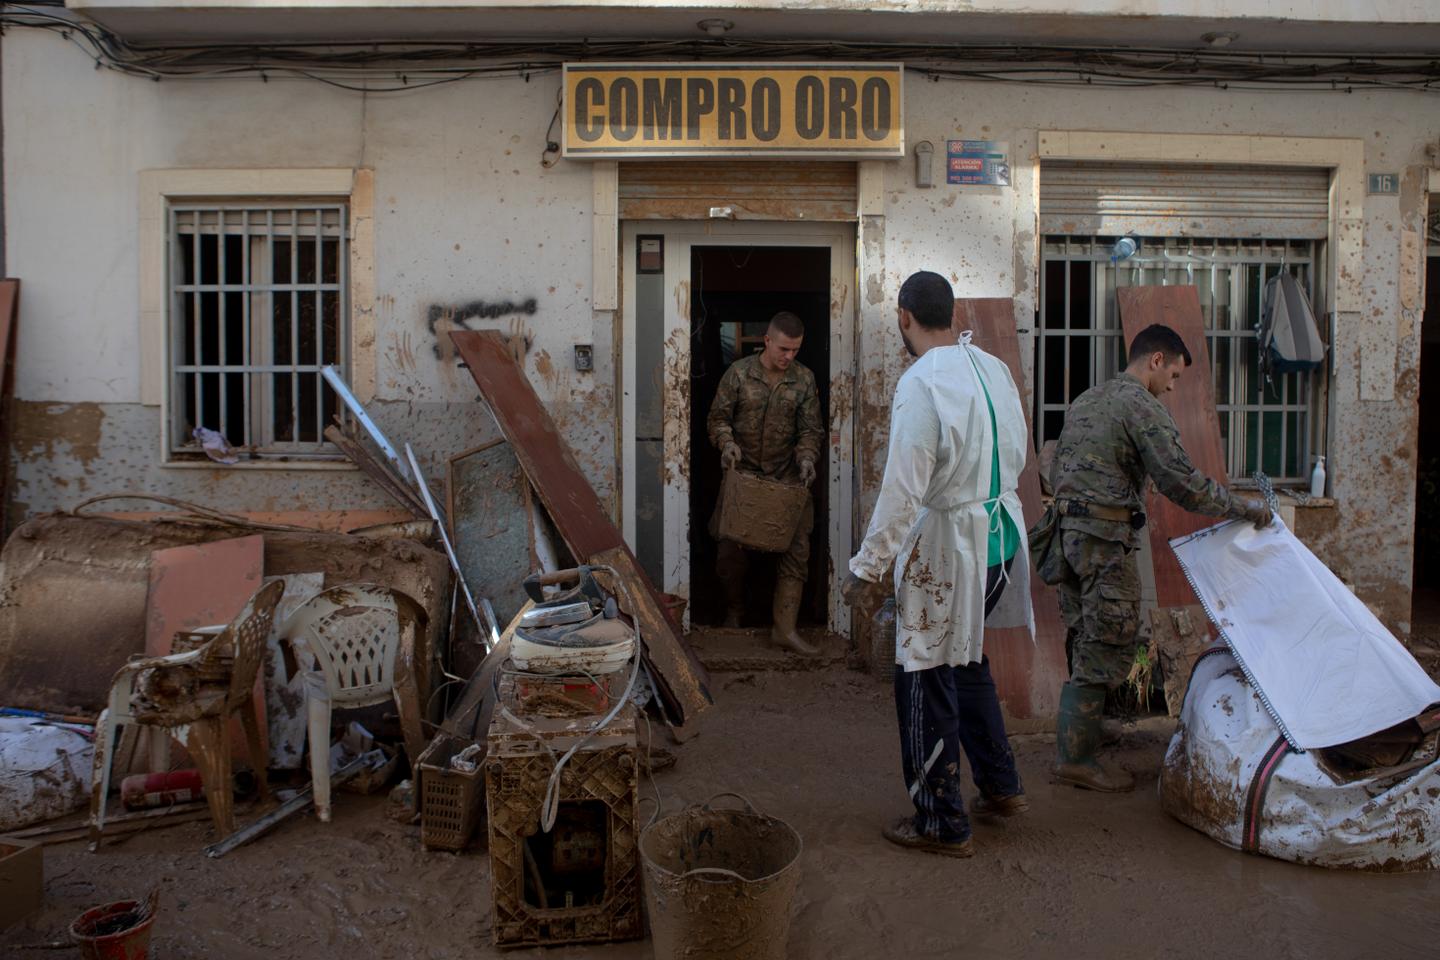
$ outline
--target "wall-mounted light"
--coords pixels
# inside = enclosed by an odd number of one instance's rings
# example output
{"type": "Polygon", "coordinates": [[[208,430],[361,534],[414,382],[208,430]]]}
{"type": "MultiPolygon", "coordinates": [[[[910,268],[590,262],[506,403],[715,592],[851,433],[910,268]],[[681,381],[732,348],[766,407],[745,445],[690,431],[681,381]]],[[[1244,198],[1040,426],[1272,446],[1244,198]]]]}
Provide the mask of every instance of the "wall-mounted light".
{"type": "Polygon", "coordinates": [[[932,164],[934,149],[933,145],[928,141],[921,141],[914,145],[915,169],[915,187],[920,188],[929,188],[933,186],[932,164]]]}
{"type": "Polygon", "coordinates": [[[702,20],[697,23],[698,28],[713,37],[720,37],[734,28],[734,23],[728,20],[717,18],[710,18],[702,20]]]}

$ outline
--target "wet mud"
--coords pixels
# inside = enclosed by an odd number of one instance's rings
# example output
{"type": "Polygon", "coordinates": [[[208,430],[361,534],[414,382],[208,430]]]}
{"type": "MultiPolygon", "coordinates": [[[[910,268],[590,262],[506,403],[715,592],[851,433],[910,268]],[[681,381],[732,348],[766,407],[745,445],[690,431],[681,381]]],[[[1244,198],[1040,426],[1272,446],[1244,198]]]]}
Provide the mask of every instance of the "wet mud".
{"type": "MultiPolygon", "coordinates": [[[[899,849],[881,839],[880,828],[906,810],[891,686],[854,671],[833,668],[808,673],[715,673],[716,708],[706,713],[693,740],[677,748],[678,764],[655,776],[668,815],[725,789],[744,793],[760,812],[786,820],[804,839],[787,949],[791,958],[1105,958],[1111,960],[1232,956],[1330,958],[1435,956],[1440,873],[1389,875],[1333,871],[1240,854],[1167,816],[1160,807],[1156,782],[1172,723],[1154,719],[1128,731],[1105,754],[1138,777],[1133,794],[1103,795],[1049,784],[1053,735],[1019,735],[1011,740],[1031,804],[1029,813],[1006,821],[973,820],[975,857],[959,860],[899,849]]],[[[80,841],[46,848],[46,904],[41,912],[0,933],[0,955],[29,956],[18,945],[63,939],[70,920],[95,903],[136,896],[158,881],[166,907],[153,931],[153,955],[171,960],[265,960],[481,957],[640,960],[654,956],[651,942],[500,952],[490,945],[489,869],[483,849],[458,855],[421,851],[417,828],[386,819],[384,798],[338,794],[330,825],[302,815],[217,862],[202,856],[211,831],[206,820],[141,834],[90,855],[80,841]]],[[[975,796],[966,770],[962,790],[967,803],[975,796]]]]}

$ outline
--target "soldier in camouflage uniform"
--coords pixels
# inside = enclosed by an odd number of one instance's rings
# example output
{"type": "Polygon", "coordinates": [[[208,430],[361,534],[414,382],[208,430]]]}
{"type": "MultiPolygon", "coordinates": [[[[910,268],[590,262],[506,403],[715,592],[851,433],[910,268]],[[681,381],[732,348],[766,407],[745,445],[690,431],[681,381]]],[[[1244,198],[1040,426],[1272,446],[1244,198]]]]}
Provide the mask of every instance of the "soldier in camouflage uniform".
{"type": "Polygon", "coordinates": [[[1069,408],[1057,445],[1050,476],[1056,502],[1048,519],[1057,519],[1053,541],[1034,559],[1041,578],[1057,586],[1066,626],[1071,678],[1062,690],[1057,729],[1057,781],[1109,793],[1132,789],[1134,780],[1127,772],[1104,766],[1095,760],[1105,694],[1126,679],[1134,658],[1140,617],[1140,581],[1135,555],[1143,519],[1143,490],[1148,477],[1166,498],[1189,511],[1208,516],[1245,518],[1262,528],[1272,520],[1264,501],[1239,497],[1197,470],[1181,445],[1177,427],[1159,397],[1170,390],[1192,358],[1177,332],[1157,323],[1140,332],[1131,344],[1129,365],[1120,375],[1083,393],[1069,408]]]}
{"type": "MultiPolygon", "coordinates": [[[[739,469],[782,482],[809,485],[814,481],[824,432],[814,374],[795,359],[803,340],[803,324],[794,313],[780,312],[771,319],[762,352],[736,360],[723,375],[707,419],[709,439],[720,452],[725,469],[739,469]]],[[[779,560],[773,603],[772,642],[806,656],[819,652],[797,634],[796,625],[803,585],[807,577],[814,502],[808,498],[789,550],[779,560]]],[[[726,626],[738,626],[744,605],[745,551],[738,543],[718,540],[717,572],[725,589],[727,603],[726,626]]],[[[718,503],[710,530],[715,535],[719,511],[718,503]]]]}

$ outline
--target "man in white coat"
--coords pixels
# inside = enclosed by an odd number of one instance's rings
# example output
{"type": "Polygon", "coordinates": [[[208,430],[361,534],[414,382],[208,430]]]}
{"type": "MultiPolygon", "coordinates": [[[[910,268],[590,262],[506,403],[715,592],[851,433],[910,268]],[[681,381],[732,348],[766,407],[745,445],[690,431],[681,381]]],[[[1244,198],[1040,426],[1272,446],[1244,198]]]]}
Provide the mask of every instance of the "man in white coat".
{"type": "Polygon", "coordinates": [[[983,650],[983,627],[1033,626],[1021,505],[1016,490],[1029,443],[1021,399],[1006,364],[971,344],[969,334],[953,330],[954,297],[948,281],[937,273],[918,272],[905,280],[898,297],[899,327],[908,352],[917,359],[899,381],[891,409],[889,449],[883,482],[868,531],[841,591],[848,603],[868,613],[886,593],[879,583],[892,563],[896,602],[896,698],[904,776],[916,811],[883,830],[886,839],[903,846],[960,857],[973,853],[970,827],[960,792],[960,751],[967,756],[979,794],[971,812],[1011,817],[1028,806],[1008,742],[996,691],[983,650]]]}

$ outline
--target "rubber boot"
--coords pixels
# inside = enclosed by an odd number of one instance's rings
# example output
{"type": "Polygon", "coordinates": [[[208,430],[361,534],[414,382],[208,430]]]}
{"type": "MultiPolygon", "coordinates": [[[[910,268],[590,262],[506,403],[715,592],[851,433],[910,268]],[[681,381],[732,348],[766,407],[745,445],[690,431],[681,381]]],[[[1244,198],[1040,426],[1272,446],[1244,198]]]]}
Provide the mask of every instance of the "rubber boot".
{"type": "Polygon", "coordinates": [[[1056,782],[1101,792],[1117,793],[1133,790],[1134,777],[1122,769],[1104,766],[1094,758],[1101,742],[1101,721],[1105,698],[1105,687],[1096,685],[1084,685],[1068,682],[1062,688],[1057,723],[1057,762],[1052,772],[1056,782]]]}
{"type": "Polygon", "coordinates": [[[770,638],[771,643],[804,657],[819,656],[819,649],[803,640],[795,629],[803,588],[803,581],[787,577],[778,579],[775,589],[772,609],[774,622],[770,638]]]}
{"type": "Polygon", "coordinates": [[[721,582],[726,605],[723,626],[727,628],[737,628],[741,627],[745,606],[745,579],[747,563],[742,550],[735,544],[721,540],[717,555],[716,572],[721,582]]]}

